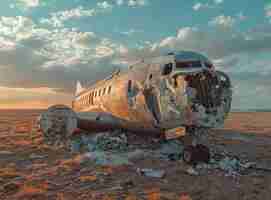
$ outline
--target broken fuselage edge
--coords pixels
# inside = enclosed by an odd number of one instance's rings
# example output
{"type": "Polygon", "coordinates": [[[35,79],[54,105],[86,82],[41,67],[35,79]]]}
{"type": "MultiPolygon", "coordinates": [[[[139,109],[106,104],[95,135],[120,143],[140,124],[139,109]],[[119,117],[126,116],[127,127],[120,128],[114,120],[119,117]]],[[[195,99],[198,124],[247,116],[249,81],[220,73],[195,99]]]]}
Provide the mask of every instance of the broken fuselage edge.
{"type": "Polygon", "coordinates": [[[168,130],[183,126],[195,126],[213,128],[223,125],[226,116],[230,109],[231,99],[231,87],[230,82],[225,89],[219,78],[217,73],[209,60],[200,54],[193,52],[181,52],[176,54],[157,57],[152,59],[145,60],[130,67],[127,70],[114,72],[110,77],[98,82],[85,90],[75,97],[72,106],[75,112],[82,113],[95,112],[109,114],[130,124],[136,124],[143,129],[153,129],[168,130]],[[163,74],[166,65],[171,64],[172,70],[167,74],[163,74]],[[190,83],[184,78],[191,77],[190,83]],[[215,98],[218,102],[212,102],[215,98]],[[213,76],[215,80],[210,80],[213,76]]]}

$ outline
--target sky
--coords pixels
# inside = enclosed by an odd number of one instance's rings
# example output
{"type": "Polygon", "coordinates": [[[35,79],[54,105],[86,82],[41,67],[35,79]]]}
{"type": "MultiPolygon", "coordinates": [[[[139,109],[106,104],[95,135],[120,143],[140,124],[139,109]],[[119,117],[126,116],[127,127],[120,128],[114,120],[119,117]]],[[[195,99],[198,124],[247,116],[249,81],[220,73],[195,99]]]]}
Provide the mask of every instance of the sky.
{"type": "Polygon", "coordinates": [[[85,85],[104,77],[118,67],[124,68],[143,58],[152,57],[166,52],[182,50],[190,50],[199,52],[207,56],[215,65],[217,69],[222,70],[229,74],[232,80],[234,93],[232,107],[239,110],[258,109],[271,109],[271,1],[267,0],[248,1],[242,0],[132,0],[1,0],[0,12],[0,108],[45,108],[50,105],[62,103],[68,105],[71,101],[74,93],[76,80],[80,80],[85,85]]]}

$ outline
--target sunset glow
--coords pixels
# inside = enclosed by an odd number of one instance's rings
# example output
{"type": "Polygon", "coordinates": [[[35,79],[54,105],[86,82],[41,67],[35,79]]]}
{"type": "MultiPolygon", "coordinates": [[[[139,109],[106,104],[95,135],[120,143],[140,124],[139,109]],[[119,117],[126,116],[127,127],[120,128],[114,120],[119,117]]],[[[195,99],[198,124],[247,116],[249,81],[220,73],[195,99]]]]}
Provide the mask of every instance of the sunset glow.
{"type": "Polygon", "coordinates": [[[217,68],[228,73],[233,81],[234,88],[233,109],[243,110],[254,109],[270,109],[271,95],[270,79],[271,69],[271,60],[270,56],[271,42],[271,10],[270,1],[251,1],[247,7],[247,0],[234,1],[230,0],[186,1],[173,0],[169,2],[158,0],[117,0],[107,1],[95,0],[91,1],[81,0],[11,0],[1,2],[0,17],[0,108],[42,108],[55,103],[70,104],[75,88],[76,80],[82,81],[83,85],[88,85],[106,76],[118,67],[125,68],[137,61],[177,50],[192,50],[203,54],[212,60],[217,68]]]}

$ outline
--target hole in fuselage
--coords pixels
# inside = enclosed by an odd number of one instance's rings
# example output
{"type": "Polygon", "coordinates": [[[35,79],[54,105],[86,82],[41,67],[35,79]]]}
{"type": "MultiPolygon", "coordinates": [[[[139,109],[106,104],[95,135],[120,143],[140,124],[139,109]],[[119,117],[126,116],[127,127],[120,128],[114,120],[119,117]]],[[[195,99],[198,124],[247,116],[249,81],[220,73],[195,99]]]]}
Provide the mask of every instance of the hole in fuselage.
{"type": "Polygon", "coordinates": [[[144,95],[148,109],[150,110],[157,123],[161,122],[160,121],[161,116],[160,115],[160,111],[158,102],[158,98],[153,89],[151,88],[149,89],[145,89],[143,93],[144,93],[144,95]]]}
{"type": "Polygon", "coordinates": [[[173,68],[173,64],[172,63],[168,63],[167,65],[166,63],[163,69],[162,74],[163,76],[168,75],[172,72],[173,68]]]}

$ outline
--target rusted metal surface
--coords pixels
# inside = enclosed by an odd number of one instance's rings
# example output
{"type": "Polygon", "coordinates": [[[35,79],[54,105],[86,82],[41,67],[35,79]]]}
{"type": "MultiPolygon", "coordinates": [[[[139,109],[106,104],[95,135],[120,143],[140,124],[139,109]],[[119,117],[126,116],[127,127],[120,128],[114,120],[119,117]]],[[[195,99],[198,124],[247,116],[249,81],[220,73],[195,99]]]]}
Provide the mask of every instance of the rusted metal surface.
{"type": "MultiPolygon", "coordinates": [[[[224,121],[230,109],[232,96],[231,85],[229,78],[225,73],[217,71],[207,58],[194,52],[180,52],[176,54],[172,54],[151,59],[136,64],[123,71],[118,70],[105,79],[100,81],[85,90],[80,84],[77,84],[77,92],[72,104],[72,108],[76,113],[76,128],[80,128],[90,131],[101,131],[117,129],[125,129],[131,131],[145,134],[160,133],[180,127],[200,127],[211,128],[223,126],[224,121]]],[[[67,115],[74,119],[75,114],[71,109],[67,115]]],[[[74,122],[70,119],[70,128],[74,128],[74,122]]],[[[52,121],[46,125],[50,126],[52,121]]],[[[50,110],[46,113],[50,113],[53,109],[50,110]]]]}

